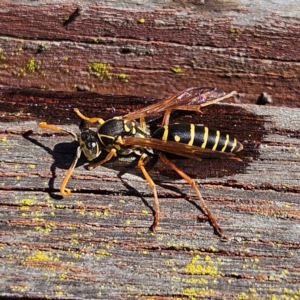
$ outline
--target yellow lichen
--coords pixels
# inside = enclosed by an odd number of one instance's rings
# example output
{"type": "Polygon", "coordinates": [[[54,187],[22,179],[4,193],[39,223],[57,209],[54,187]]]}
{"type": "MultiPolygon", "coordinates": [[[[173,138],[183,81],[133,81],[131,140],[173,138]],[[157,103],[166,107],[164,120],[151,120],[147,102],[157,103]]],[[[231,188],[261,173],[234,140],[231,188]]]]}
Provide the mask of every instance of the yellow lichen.
{"type": "Polygon", "coordinates": [[[103,249],[101,250],[99,250],[95,251],[95,254],[101,256],[109,256],[113,255],[111,254],[107,251],[103,249]]]}
{"type": "Polygon", "coordinates": [[[237,28],[229,28],[229,33],[233,34],[234,33],[239,33],[239,29],[237,28]]]}
{"type": "Polygon", "coordinates": [[[47,262],[58,262],[59,260],[59,256],[58,254],[54,256],[53,254],[49,252],[43,251],[38,250],[34,255],[28,256],[25,260],[25,262],[33,261],[38,262],[42,261],[47,262]]]}
{"type": "Polygon", "coordinates": [[[213,252],[216,252],[216,248],[213,246],[209,246],[209,250],[213,252]]]}
{"type": "Polygon", "coordinates": [[[39,66],[37,62],[33,59],[29,59],[28,62],[27,62],[25,67],[27,71],[32,73],[39,69],[39,66]]]}
{"type": "Polygon", "coordinates": [[[201,256],[197,255],[193,257],[191,261],[183,270],[192,274],[197,274],[214,276],[218,276],[221,274],[220,273],[216,265],[213,265],[213,262],[210,260],[205,260],[201,262],[200,261],[200,257],[201,256]]]}
{"type": "Polygon", "coordinates": [[[242,292],[241,293],[237,295],[237,299],[241,300],[245,300],[250,298],[249,297],[246,293],[242,292]]]}
{"type": "Polygon", "coordinates": [[[26,291],[26,289],[27,291],[29,287],[26,285],[14,285],[13,287],[12,285],[12,290],[15,291],[21,292],[21,293],[26,291]]]}
{"type": "Polygon", "coordinates": [[[182,282],[185,282],[195,284],[208,284],[208,280],[207,280],[203,278],[189,278],[191,279],[182,280],[182,282]]]}
{"type": "Polygon", "coordinates": [[[67,278],[67,274],[63,273],[58,275],[60,281],[61,280],[65,280],[67,278]]]}
{"type": "Polygon", "coordinates": [[[47,223],[43,220],[42,219],[38,220],[36,218],[36,221],[44,221],[41,223],[43,224],[39,226],[35,226],[35,229],[39,232],[43,233],[44,234],[49,234],[55,226],[51,222],[47,223]]]}
{"type": "Polygon", "coordinates": [[[182,294],[192,300],[197,299],[200,297],[206,297],[211,296],[214,292],[213,290],[206,287],[207,288],[187,288],[182,290],[182,294]]]}
{"type": "Polygon", "coordinates": [[[88,66],[88,71],[98,78],[98,79],[102,80],[106,79],[110,80],[112,77],[110,72],[109,71],[109,64],[104,63],[100,62],[94,62],[88,66]]]}
{"type": "Polygon", "coordinates": [[[33,200],[28,198],[25,198],[21,200],[17,203],[19,203],[25,206],[32,206],[33,204],[33,200]]]}
{"type": "Polygon", "coordinates": [[[119,73],[121,74],[118,74],[117,78],[122,81],[127,83],[129,80],[129,76],[123,73],[119,73]]]}
{"type": "Polygon", "coordinates": [[[175,73],[180,74],[178,73],[183,73],[183,70],[179,67],[172,67],[172,71],[175,73]]]}

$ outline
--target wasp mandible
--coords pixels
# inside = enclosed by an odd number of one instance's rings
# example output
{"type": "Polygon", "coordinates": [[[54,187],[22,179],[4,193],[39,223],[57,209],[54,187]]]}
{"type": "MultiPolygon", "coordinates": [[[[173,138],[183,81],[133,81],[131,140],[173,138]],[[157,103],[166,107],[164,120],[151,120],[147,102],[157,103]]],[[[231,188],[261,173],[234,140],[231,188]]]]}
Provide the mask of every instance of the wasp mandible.
{"type": "Polygon", "coordinates": [[[155,211],[153,223],[150,228],[153,232],[158,225],[160,212],[156,186],[145,167],[147,158],[154,155],[158,155],[162,162],[169,166],[191,185],[201,203],[203,209],[217,233],[222,236],[223,232],[213,215],[210,211],[193,179],[188,176],[166,157],[165,153],[171,153],[198,160],[205,155],[216,153],[221,157],[239,160],[234,154],[244,149],[242,144],[228,134],[200,125],[187,123],[169,124],[172,110],[201,111],[201,108],[221,101],[238,94],[234,91],[228,94],[217,88],[207,88],[191,87],[171,97],[131,113],[104,121],[103,119],[96,117],[91,118],[84,116],[76,107],[73,111],[81,118],[80,135],[43,122],[37,125],[42,128],[67,134],[79,143],[74,160],[61,185],[60,190],[62,195],[67,196],[72,193],[66,186],[82,152],[90,163],[87,168],[90,170],[108,161],[113,157],[119,155],[128,155],[135,152],[139,157],[138,166],[153,191],[155,211]],[[150,132],[145,121],[146,117],[163,114],[162,124],[154,132],[150,132]],[[108,153],[105,158],[99,161],[91,162],[100,155],[102,148],[108,153]],[[90,129],[91,124],[98,124],[97,132],[90,129]]]}

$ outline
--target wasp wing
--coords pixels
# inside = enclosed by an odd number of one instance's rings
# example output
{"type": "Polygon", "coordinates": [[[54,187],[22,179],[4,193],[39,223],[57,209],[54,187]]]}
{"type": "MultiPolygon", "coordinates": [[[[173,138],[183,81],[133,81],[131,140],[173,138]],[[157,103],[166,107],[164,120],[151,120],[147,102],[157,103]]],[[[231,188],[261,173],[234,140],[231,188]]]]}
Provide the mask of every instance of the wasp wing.
{"type": "Polygon", "coordinates": [[[146,107],[123,116],[124,119],[133,120],[146,117],[164,112],[168,110],[169,111],[177,109],[188,110],[199,110],[200,107],[207,106],[211,104],[216,103],[232,96],[237,92],[232,92],[229,94],[227,94],[223,91],[217,88],[209,88],[191,87],[182,91],[176,95],[168,98],[156,103],[146,107]]]}
{"type": "Polygon", "coordinates": [[[227,159],[231,159],[239,161],[243,161],[232,153],[221,152],[203,148],[196,146],[191,146],[182,143],[170,141],[165,141],[153,138],[124,137],[123,139],[124,145],[129,146],[133,146],[149,148],[164,152],[165,152],[197,160],[201,160],[203,158],[214,158],[227,159]]]}

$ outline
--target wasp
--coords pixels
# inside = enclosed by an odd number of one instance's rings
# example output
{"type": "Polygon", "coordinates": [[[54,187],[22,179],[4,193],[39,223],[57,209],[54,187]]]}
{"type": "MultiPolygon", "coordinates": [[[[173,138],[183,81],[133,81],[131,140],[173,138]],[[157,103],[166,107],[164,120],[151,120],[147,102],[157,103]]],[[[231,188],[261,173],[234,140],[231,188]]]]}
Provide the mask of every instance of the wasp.
{"type": "Polygon", "coordinates": [[[118,155],[128,155],[135,152],[139,157],[138,166],[153,191],[155,212],[153,223],[150,228],[153,232],[158,225],[160,213],[159,204],[156,186],[145,167],[148,158],[154,155],[158,155],[162,162],[169,166],[191,185],[201,203],[202,208],[209,219],[217,234],[222,236],[223,232],[213,215],[210,211],[193,179],[188,176],[166,157],[166,152],[198,160],[205,156],[213,156],[217,153],[219,157],[241,160],[234,155],[243,149],[242,144],[235,138],[218,130],[213,130],[203,125],[187,123],[169,124],[171,112],[175,110],[180,110],[201,112],[201,108],[221,101],[238,94],[234,91],[227,94],[216,88],[207,88],[191,87],[173,96],[139,110],[107,120],[96,117],[89,118],[84,115],[75,107],[74,111],[81,120],[80,128],[80,135],[43,122],[38,124],[38,127],[67,134],[79,143],[74,160],[69,169],[60,187],[61,195],[68,196],[72,193],[66,186],[82,152],[90,163],[88,167],[89,171],[118,155]],[[162,117],[162,124],[152,133],[148,127],[145,118],[157,116],[162,117]],[[93,161],[100,156],[103,148],[107,153],[106,157],[99,161],[93,161]],[[96,123],[98,126],[96,131],[89,128],[96,123]]]}

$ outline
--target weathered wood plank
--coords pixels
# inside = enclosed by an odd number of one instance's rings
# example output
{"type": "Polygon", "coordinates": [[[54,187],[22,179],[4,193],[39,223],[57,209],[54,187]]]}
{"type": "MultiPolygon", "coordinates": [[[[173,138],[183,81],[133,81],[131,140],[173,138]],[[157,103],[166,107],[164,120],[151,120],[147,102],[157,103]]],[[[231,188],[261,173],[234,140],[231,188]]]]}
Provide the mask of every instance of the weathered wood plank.
{"type": "Polygon", "coordinates": [[[238,90],[248,103],[254,103],[262,92],[268,92],[276,103],[299,107],[298,91],[299,87],[299,47],[300,35],[298,14],[299,1],[277,1],[273,4],[268,1],[250,2],[245,0],[241,1],[116,1],[112,0],[99,3],[88,1],[81,1],[79,6],[68,1],[13,1],[3,0],[0,5],[0,83],[5,86],[32,87],[54,90],[74,91],[78,88],[88,89],[105,94],[131,95],[152,96],[156,98],[164,97],[190,86],[217,86],[227,91],[238,90]],[[78,9],[79,13],[75,19],[71,17],[78,9]]]}
{"type": "MultiPolygon", "coordinates": [[[[300,142],[299,137],[300,109],[221,104],[207,109],[200,115],[194,115],[193,120],[211,122],[233,132],[245,145],[245,151],[240,154],[244,162],[231,172],[231,166],[220,161],[208,160],[196,164],[191,160],[174,159],[178,165],[196,178],[205,199],[229,238],[227,242],[221,241],[213,232],[212,228],[203,215],[189,186],[159,163],[152,167],[150,173],[157,183],[161,209],[161,221],[155,234],[149,233],[148,228],[152,222],[152,195],[151,190],[130,158],[123,158],[106,164],[90,172],[84,169],[85,160],[81,160],[69,184],[73,191],[70,197],[61,197],[57,191],[67,168],[72,162],[76,147],[68,138],[60,135],[46,135],[36,127],[36,121],[1,123],[0,140],[0,190],[0,244],[1,248],[0,291],[2,296],[14,297],[18,296],[58,298],[116,298],[150,298],[169,299],[189,297],[194,298],[245,298],[296,297],[299,292],[299,244],[300,216],[299,203],[300,161],[299,154],[300,142]],[[32,134],[22,135],[30,130],[32,134]]],[[[49,107],[49,119],[55,109],[49,107]]],[[[64,125],[76,131],[76,125],[64,125]]],[[[62,123],[71,122],[65,118],[62,123]]]]}
{"type": "Polygon", "coordinates": [[[161,208],[161,220],[156,234],[149,233],[148,228],[152,222],[152,192],[136,167],[133,157],[113,161],[91,172],[84,169],[85,160],[80,161],[69,183],[73,191],[71,197],[61,198],[58,189],[77,147],[64,136],[47,134],[37,129],[36,123],[43,120],[77,130],[78,120],[70,108],[79,107],[88,115],[97,115],[105,119],[153,102],[150,98],[126,97],[122,95],[134,95],[162,98],[190,86],[217,86],[227,91],[234,89],[240,92],[242,103],[254,103],[261,91],[271,94],[275,103],[298,107],[299,73],[299,1],[232,1],[125,1],[80,2],[80,13],[75,17],[78,5],[67,1],[3,1],[0,5],[0,84],[4,86],[0,93],[0,296],[9,298],[16,297],[63,299],[97,298],[101,299],[124,298],[170,299],[191,298],[299,298],[299,181],[299,109],[294,109],[240,105],[220,105],[205,110],[203,115],[175,115],[173,120],[201,123],[233,133],[243,142],[245,149],[241,154],[243,164],[208,159],[200,163],[184,159],[174,159],[175,163],[195,179],[208,205],[229,237],[226,243],[216,236],[199,207],[190,187],[159,162],[150,168],[150,173],[157,183],[161,208]],[[69,91],[77,88],[120,95],[112,97],[94,94],[56,93],[23,90],[15,91],[12,86],[69,91]],[[22,135],[31,129],[32,134],[22,135]]]}

